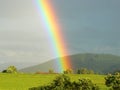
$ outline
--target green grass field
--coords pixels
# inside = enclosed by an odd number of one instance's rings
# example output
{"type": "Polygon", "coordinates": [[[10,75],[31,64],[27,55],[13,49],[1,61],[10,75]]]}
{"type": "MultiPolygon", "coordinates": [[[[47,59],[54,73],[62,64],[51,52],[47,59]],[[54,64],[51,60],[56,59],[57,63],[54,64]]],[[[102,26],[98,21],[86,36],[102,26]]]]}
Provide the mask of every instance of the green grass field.
{"type": "MultiPolygon", "coordinates": [[[[0,73],[0,90],[28,90],[28,88],[33,87],[41,86],[42,85],[46,85],[50,83],[57,75],[58,77],[58,74],[6,74],[0,73]]],[[[107,90],[109,89],[105,86],[104,82],[105,83],[104,77],[106,76],[102,75],[86,75],[72,74],[67,75],[70,77],[72,81],[77,80],[79,78],[86,78],[90,79],[99,86],[100,86],[101,90],[107,90]]]]}

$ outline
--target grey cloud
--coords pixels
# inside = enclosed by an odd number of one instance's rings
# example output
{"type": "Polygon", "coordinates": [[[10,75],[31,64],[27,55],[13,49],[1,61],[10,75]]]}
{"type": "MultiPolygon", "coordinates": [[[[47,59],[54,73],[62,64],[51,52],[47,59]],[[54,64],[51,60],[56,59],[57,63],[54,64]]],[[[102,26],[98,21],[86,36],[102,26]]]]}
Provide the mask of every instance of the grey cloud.
{"type": "MultiPolygon", "coordinates": [[[[62,31],[65,36],[64,40],[68,50],[69,54],[82,53],[90,52],[97,53],[108,53],[120,55],[120,44],[119,40],[120,36],[120,14],[119,10],[120,6],[120,0],[51,0],[51,4],[52,3],[59,22],[62,29],[62,31]]],[[[43,25],[44,25],[43,21],[40,19],[36,5],[34,0],[0,0],[0,60],[1,58],[0,63],[10,63],[8,64],[19,62],[24,62],[28,63],[26,65],[30,62],[38,63],[44,62],[50,59],[55,58],[57,57],[52,46],[53,42],[52,42],[48,32],[44,29],[43,25]]]]}

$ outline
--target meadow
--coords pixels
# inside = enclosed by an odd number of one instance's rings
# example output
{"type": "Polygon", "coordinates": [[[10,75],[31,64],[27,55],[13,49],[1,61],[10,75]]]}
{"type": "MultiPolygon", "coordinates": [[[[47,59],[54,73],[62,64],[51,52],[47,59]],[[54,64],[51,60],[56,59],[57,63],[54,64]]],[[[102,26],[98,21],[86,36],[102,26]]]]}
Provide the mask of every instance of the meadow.
{"type": "MultiPolygon", "coordinates": [[[[60,74],[12,74],[0,73],[0,90],[28,90],[28,88],[40,86],[42,85],[46,85],[50,83],[50,81],[51,83],[53,79],[56,79],[54,78],[60,74]]],[[[106,76],[104,75],[92,75],[88,74],[84,75],[76,74],[68,74],[68,75],[71,79],[73,81],[77,80],[79,78],[86,78],[90,79],[99,86],[101,90],[107,90],[109,89],[105,86],[104,82],[105,83],[104,77],[106,76]]]]}

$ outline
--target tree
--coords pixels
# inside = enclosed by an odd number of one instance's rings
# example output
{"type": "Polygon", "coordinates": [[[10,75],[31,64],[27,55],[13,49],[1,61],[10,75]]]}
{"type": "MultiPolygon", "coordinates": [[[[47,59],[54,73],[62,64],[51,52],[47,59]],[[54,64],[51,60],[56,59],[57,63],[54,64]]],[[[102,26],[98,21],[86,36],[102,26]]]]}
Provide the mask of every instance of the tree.
{"type": "Polygon", "coordinates": [[[72,74],[73,72],[73,70],[72,69],[68,69],[62,72],[65,74],[72,74]]]}
{"type": "Polygon", "coordinates": [[[55,72],[54,71],[53,69],[49,69],[49,73],[51,74],[55,72]]]}
{"type": "Polygon", "coordinates": [[[94,74],[94,71],[92,70],[90,70],[86,68],[81,68],[77,70],[77,74],[94,74]]]}
{"type": "Polygon", "coordinates": [[[120,90],[120,73],[116,73],[116,75],[112,75],[110,74],[106,76],[108,77],[105,77],[105,81],[106,79],[105,83],[107,87],[111,87],[112,89],[113,90],[120,90]]]}
{"type": "Polygon", "coordinates": [[[17,73],[17,68],[14,66],[9,66],[7,69],[2,71],[4,73],[17,73]]]}
{"type": "Polygon", "coordinates": [[[92,70],[87,71],[90,73],[88,74],[94,74],[94,71],[92,70]]]}
{"type": "Polygon", "coordinates": [[[78,70],[77,73],[80,74],[87,74],[88,72],[88,70],[86,68],[82,68],[78,70]]]}
{"type": "Polygon", "coordinates": [[[17,73],[17,68],[14,66],[10,66],[7,68],[7,72],[10,73],[17,73]]]}
{"type": "Polygon", "coordinates": [[[2,73],[7,73],[7,70],[3,70],[2,73]]]}

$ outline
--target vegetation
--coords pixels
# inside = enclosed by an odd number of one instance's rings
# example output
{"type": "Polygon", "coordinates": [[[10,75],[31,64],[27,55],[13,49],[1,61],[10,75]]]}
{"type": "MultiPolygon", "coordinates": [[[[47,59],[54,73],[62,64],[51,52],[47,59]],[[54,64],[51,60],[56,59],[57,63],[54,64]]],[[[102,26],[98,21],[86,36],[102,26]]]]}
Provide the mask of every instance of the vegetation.
{"type": "Polygon", "coordinates": [[[14,66],[9,66],[7,69],[2,71],[2,73],[17,73],[18,72],[16,67],[14,66]]]}
{"type": "Polygon", "coordinates": [[[72,69],[68,69],[62,72],[65,74],[72,74],[73,72],[73,70],[72,69]]]}
{"type": "MultiPolygon", "coordinates": [[[[60,75],[61,74],[28,74],[12,73],[0,73],[0,90],[28,90],[28,88],[42,86],[50,85],[53,80],[55,80],[56,77],[60,75]]],[[[105,85],[105,79],[103,79],[107,76],[102,75],[86,74],[66,74],[66,76],[69,76],[71,80],[69,81],[73,82],[76,81],[74,82],[79,82],[78,78],[81,79],[85,78],[86,79],[92,80],[93,83],[97,83],[95,84],[100,87],[100,90],[108,90],[108,89],[105,85]]]]}
{"type": "MultiPolygon", "coordinates": [[[[17,73],[19,72],[15,66],[10,66],[4,70],[0,74],[0,90],[40,90],[110,90],[108,89],[115,90],[120,90],[120,69],[119,71],[120,65],[120,57],[112,55],[106,55],[88,54],[84,54],[82,55],[75,55],[71,56],[72,60],[73,61],[69,61],[72,62],[73,66],[73,71],[72,69],[68,69],[64,71],[63,70],[64,75],[59,74],[54,71],[54,69],[49,69],[49,72],[47,69],[47,72],[42,71],[40,69],[39,65],[34,67],[28,68],[29,69],[32,71],[32,70],[37,73],[35,74],[31,74],[17,73]],[[110,74],[106,76],[104,75],[94,74],[96,72],[101,73],[107,73],[108,71],[111,72],[116,73],[113,75],[110,74]],[[78,74],[73,74],[73,72],[75,72],[76,67],[78,69],[76,73],[78,74]],[[37,71],[35,70],[40,71],[42,72],[36,72],[37,71]],[[86,67],[87,68],[82,68],[82,67],[86,67]],[[92,70],[95,70],[95,72],[94,71],[92,70]],[[116,60],[113,60],[114,59],[116,60]]],[[[43,69],[50,65],[42,64],[46,67],[41,66],[43,69]]],[[[53,63],[52,64],[50,60],[50,64],[54,67],[53,63]]],[[[53,62],[55,61],[51,61],[53,62]]],[[[51,68],[53,68],[52,66],[51,68]]]]}
{"type": "Polygon", "coordinates": [[[54,71],[53,69],[49,69],[49,73],[51,74],[55,72],[54,71]]]}
{"type": "Polygon", "coordinates": [[[30,88],[29,90],[99,90],[99,87],[92,83],[92,81],[88,79],[78,79],[77,83],[76,81],[72,82],[71,83],[70,77],[63,75],[59,75],[61,76],[56,77],[55,81],[54,79],[53,82],[49,85],[43,86],[30,88]]]}
{"type": "Polygon", "coordinates": [[[106,82],[105,80],[105,84],[109,87],[111,87],[111,90],[120,90],[120,73],[115,73],[117,74],[113,75],[110,74],[106,77],[105,78],[106,82]]]}
{"type": "Polygon", "coordinates": [[[78,68],[77,74],[94,74],[94,71],[93,70],[89,70],[86,68],[80,68],[79,70],[78,68]]]}

